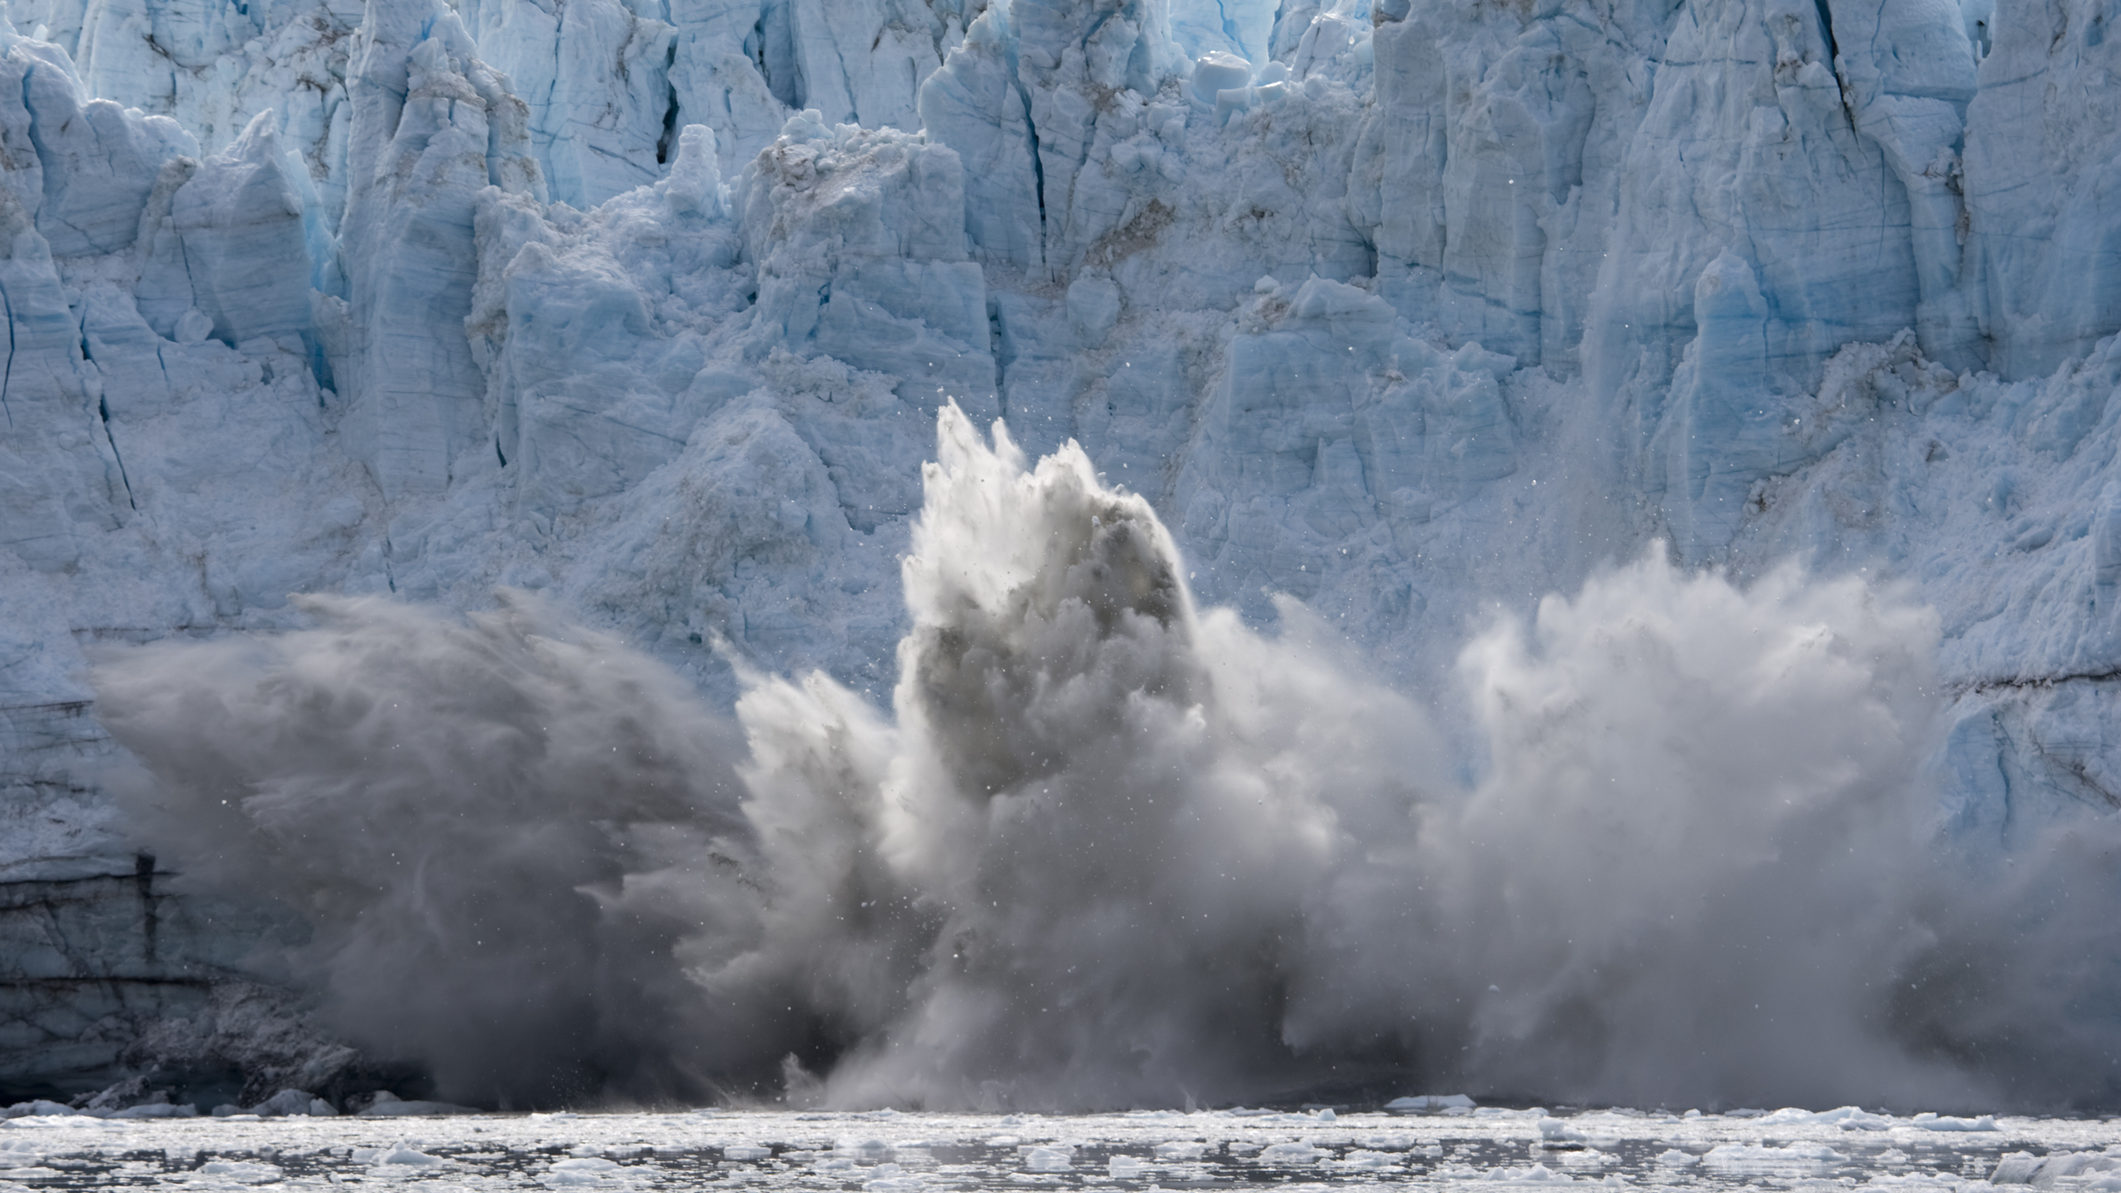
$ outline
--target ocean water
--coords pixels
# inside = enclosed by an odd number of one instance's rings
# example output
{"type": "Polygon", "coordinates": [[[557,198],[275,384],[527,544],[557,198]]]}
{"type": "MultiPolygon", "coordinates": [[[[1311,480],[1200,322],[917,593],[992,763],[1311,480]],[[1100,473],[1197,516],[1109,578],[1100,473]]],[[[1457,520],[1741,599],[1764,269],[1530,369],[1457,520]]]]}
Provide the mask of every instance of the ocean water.
{"type": "Polygon", "coordinates": [[[890,1193],[979,1189],[1286,1189],[1598,1186],[1651,1189],[1843,1189],[1869,1186],[1909,1193],[2026,1185],[2045,1190],[2121,1190],[2121,1119],[1892,1116],[1858,1110],[1748,1112],[1585,1111],[1481,1108],[1438,1113],[1230,1110],[1061,1116],[708,1110],[672,1113],[466,1115],[442,1117],[110,1120],[80,1116],[20,1118],[0,1125],[0,1189],[323,1189],[354,1185],[450,1190],[719,1188],[890,1193]]]}

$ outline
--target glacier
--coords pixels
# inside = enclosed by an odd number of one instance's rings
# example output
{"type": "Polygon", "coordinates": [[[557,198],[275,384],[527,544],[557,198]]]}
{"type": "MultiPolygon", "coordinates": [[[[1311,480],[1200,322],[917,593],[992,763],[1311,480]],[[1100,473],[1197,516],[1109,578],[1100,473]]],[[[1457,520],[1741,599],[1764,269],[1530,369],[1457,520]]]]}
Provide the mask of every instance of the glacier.
{"type": "Polygon", "coordinates": [[[1461,646],[1497,612],[1521,615],[1666,541],[1680,563],[1752,581],[1788,561],[1909,593],[1937,616],[1934,667],[1946,723],[1922,768],[1969,870],[2008,862],[2054,827],[2110,822],[2121,805],[2121,482],[2121,61],[2104,0],[2048,4],[1377,0],[326,0],[9,0],[0,34],[0,298],[11,329],[0,384],[0,1014],[0,1087],[71,1094],[153,1065],[229,1070],[261,1089],[324,1089],[361,1062],[303,1028],[251,943],[292,929],[276,910],[172,889],[174,865],[145,852],[109,789],[123,757],[100,718],[89,667],[117,648],[306,626],[300,594],[389,595],[469,611],[520,588],[660,660],[709,700],[733,701],[743,673],[823,673],[881,707],[909,624],[901,578],[942,408],[1006,424],[1033,456],[1077,441],[1103,481],[1142,496],[1170,529],[1198,598],[1273,627],[1294,599],[1406,690],[1451,686],[1461,646]]]}

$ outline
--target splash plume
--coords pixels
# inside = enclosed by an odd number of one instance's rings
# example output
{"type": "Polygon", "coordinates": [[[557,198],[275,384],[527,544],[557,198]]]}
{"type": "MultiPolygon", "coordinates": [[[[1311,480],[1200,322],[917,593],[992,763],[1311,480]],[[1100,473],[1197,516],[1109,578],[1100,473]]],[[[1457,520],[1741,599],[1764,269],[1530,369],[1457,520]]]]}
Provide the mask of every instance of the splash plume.
{"type": "Polygon", "coordinates": [[[704,711],[678,678],[613,641],[558,622],[536,605],[505,594],[501,609],[461,620],[384,599],[305,598],[317,629],[196,645],[160,644],[125,653],[96,674],[106,724],[153,769],[153,781],[130,791],[142,836],[181,861],[192,883],[281,902],[310,926],[313,939],[285,959],[341,1031],[382,1056],[426,1062],[450,1097],[482,1101],[546,1102],[604,1094],[699,1096],[705,1075],[722,1066],[710,1017],[671,952],[700,921],[690,904],[718,857],[713,838],[739,827],[735,731],[704,711]]]}
{"type": "MultiPolygon", "coordinates": [[[[1293,601],[1272,636],[1192,602],[1171,537],[1142,498],[1105,488],[1074,444],[1031,467],[998,424],[990,441],[948,407],[903,578],[909,619],[889,716],[824,676],[746,678],[733,727],[654,661],[516,597],[468,620],[376,600],[310,599],[319,627],[273,637],[150,647],[110,657],[96,677],[106,723],[139,760],[140,832],[206,886],[285,901],[315,933],[286,962],[353,1042],[427,1063],[447,1096],[499,1101],[774,1094],[832,1104],[1065,1109],[1269,1098],[1367,1076],[1570,1099],[1652,1103],[2056,1104],[2112,1091],[2114,1032],[2059,1009],[2112,977],[2075,960],[2094,913],[1999,912],[1941,862],[1921,779],[1936,738],[1935,618],[1891,590],[1781,570],[1749,586],[1675,570],[1658,550],[1472,639],[1458,665],[1472,743],[1445,741],[1422,703],[1390,688],[1293,601]],[[1977,960],[2012,976],[1930,1000],[1907,993],[1977,960]]],[[[2079,837],[2053,873],[2093,873],[2109,848],[2079,837]]],[[[2111,883],[2077,883],[2080,907],[2112,907],[2111,883]]],[[[2054,906],[2049,886],[2027,883],[2018,907],[2054,906]]]]}

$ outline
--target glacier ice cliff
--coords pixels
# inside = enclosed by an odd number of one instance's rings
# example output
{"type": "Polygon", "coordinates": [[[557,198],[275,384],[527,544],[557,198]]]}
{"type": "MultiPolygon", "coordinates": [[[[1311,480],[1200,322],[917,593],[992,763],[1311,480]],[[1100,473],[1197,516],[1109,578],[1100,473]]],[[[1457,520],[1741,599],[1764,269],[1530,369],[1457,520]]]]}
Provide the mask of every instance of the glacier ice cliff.
{"type": "MultiPolygon", "coordinates": [[[[157,1064],[322,1089],[349,1059],[266,1008],[280,979],[245,942],[302,929],[281,912],[176,893],[106,793],[117,754],[87,682],[91,659],[126,645],[305,625],[292,593],[387,594],[468,610],[519,587],[657,657],[714,700],[736,695],[734,670],[822,671],[880,704],[896,683],[902,576],[938,411],[950,400],[1044,454],[1068,440],[1169,524],[1199,597],[1269,625],[1285,593],[1352,640],[1407,690],[1447,685],[1469,632],[1666,539],[1682,563],[1753,578],[1783,560],[1905,587],[1938,616],[1935,670],[1948,722],[1925,770],[1953,842],[1973,859],[2006,858],[2051,827],[2121,814],[2121,58],[2112,1],[1584,0],[312,0],[8,0],[0,45],[0,729],[0,1088],[75,1092],[157,1064]]],[[[2121,996],[2081,1013],[2121,1018],[2121,996]]]]}

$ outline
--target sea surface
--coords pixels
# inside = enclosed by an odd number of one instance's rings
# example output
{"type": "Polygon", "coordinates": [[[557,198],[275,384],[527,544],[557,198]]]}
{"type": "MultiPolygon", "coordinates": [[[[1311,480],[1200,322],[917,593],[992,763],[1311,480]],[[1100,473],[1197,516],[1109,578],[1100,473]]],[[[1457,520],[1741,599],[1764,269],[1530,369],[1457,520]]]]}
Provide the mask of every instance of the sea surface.
{"type": "Polygon", "coordinates": [[[323,1189],[354,1185],[441,1191],[569,1188],[785,1190],[884,1193],[987,1189],[1172,1189],[1553,1188],[1567,1185],[1651,1189],[1882,1189],[1911,1193],[2025,1185],[2030,1190],[2121,1192],[2121,1119],[1891,1116],[1856,1110],[1715,1114],[1482,1108],[1433,1113],[1231,1110],[1067,1116],[705,1110],[675,1113],[464,1115],[414,1118],[282,1118],[102,1119],[84,1116],[24,1117],[0,1123],[0,1189],[323,1189]]]}

